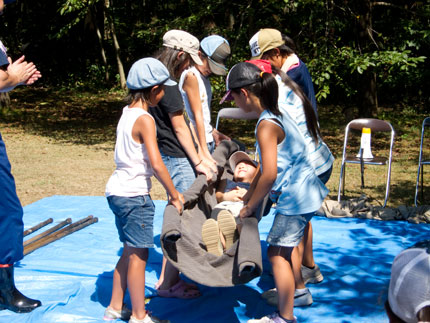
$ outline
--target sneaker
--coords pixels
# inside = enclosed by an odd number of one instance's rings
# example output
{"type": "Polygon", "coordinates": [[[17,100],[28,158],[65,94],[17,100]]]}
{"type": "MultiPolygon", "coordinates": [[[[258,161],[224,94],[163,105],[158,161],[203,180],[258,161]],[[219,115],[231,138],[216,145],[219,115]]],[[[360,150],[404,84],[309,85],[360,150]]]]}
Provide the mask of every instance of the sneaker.
{"type": "Polygon", "coordinates": [[[301,271],[303,280],[305,284],[309,283],[314,284],[322,282],[324,278],[321,272],[319,267],[316,263],[313,269],[312,269],[303,265],[301,267],[301,271]]]}
{"type": "Polygon", "coordinates": [[[220,237],[220,233],[218,223],[213,219],[208,219],[203,223],[202,228],[202,240],[205,245],[208,252],[213,254],[220,257],[223,253],[223,249],[220,237]]]}
{"type": "Polygon", "coordinates": [[[129,323],[170,323],[170,321],[168,320],[162,320],[150,314],[151,313],[147,311],[147,315],[141,320],[137,319],[133,316],[130,317],[129,323]]]}
{"type": "MultiPolygon", "coordinates": [[[[311,294],[308,288],[303,289],[305,290],[295,290],[294,299],[294,307],[299,307],[308,306],[312,304],[313,303],[313,299],[311,294]]],[[[278,295],[276,289],[272,289],[272,290],[267,291],[265,297],[267,304],[273,306],[277,307],[278,305],[278,295]]],[[[264,292],[262,295],[263,296],[264,292]]]]}
{"type": "Polygon", "coordinates": [[[297,323],[297,319],[295,316],[293,320],[285,320],[279,316],[279,313],[275,312],[271,314],[263,317],[264,318],[258,319],[253,319],[246,321],[249,323],[297,323]]]}
{"type": "Polygon", "coordinates": [[[235,236],[236,228],[236,221],[233,215],[230,211],[226,210],[223,210],[218,213],[217,221],[219,226],[219,228],[225,239],[225,249],[228,250],[233,245],[235,236]]]}
{"type": "Polygon", "coordinates": [[[131,311],[131,310],[127,308],[125,304],[124,303],[122,310],[118,311],[110,307],[107,307],[104,313],[103,320],[107,320],[107,321],[111,320],[115,320],[120,319],[125,321],[129,320],[130,317],[132,312],[131,311]]]}

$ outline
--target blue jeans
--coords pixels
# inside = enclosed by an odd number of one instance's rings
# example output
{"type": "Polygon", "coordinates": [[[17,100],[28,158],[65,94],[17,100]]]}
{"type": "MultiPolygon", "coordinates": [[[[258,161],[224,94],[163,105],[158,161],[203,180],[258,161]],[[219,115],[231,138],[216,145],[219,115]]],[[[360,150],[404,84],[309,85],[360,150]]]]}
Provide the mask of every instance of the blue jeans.
{"type": "Polygon", "coordinates": [[[110,208],[115,215],[115,222],[118,232],[120,241],[128,246],[136,248],[151,248],[154,246],[153,229],[153,220],[155,212],[155,207],[151,198],[149,195],[141,195],[139,196],[131,197],[111,196],[107,197],[110,208]]]}
{"type": "Polygon", "coordinates": [[[188,158],[184,158],[176,157],[165,155],[161,152],[162,160],[166,166],[175,187],[181,194],[188,189],[194,181],[196,177],[194,170],[188,158]]]}

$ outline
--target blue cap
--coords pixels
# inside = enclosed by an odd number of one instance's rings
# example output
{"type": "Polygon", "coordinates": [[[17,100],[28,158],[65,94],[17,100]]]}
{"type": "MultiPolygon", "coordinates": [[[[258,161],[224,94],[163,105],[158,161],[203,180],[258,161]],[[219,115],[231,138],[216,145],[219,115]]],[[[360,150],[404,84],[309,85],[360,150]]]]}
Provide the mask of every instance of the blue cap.
{"type": "Polygon", "coordinates": [[[148,88],[157,85],[163,84],[167,86],[172,86],[177,84],[175,81],[171,80],[169,72],[165,66],[158,60],[154,58],[148,57],[139,60],[133,64],[128,74],[127,81],[127,87],[132,90],[136,90],[148,88]]]}
{"type": "Polygon", "coordinates": [[[225,61],[230,54],[231,50],[228,41],[222,37],[217,35],[212,35],[207,37],[206,37],[200,42],[200,46],[204,53],[208,56],[209,62],[209,66],[211,70],[214,74],[221,75],[226,75],[227,69],[225,66],[225,61]]]}

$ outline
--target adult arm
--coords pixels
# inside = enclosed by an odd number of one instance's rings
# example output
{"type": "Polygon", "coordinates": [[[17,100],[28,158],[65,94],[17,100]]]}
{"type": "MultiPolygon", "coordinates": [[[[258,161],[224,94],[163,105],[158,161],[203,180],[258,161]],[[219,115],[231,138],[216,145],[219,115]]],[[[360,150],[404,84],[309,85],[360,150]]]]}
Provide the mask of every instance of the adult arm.
{"type": "Polygon", "coordinates": [[[201,148],[202,154],[211,161],[212,157],[208,149],[207,144],[205,126],[204,122],[203,109],[200,96],[198,80],[196,76],[193,72],[188,72],[185,77],[184,83],[182,87],[188,98],[189,105],[194,117],[195,125],[195,129],[198,141],[201,148]]]}
{"type": "Polygon", "coordinates": [[[193,164],[197,172],[202,173],[206,176],[207,180],[210,180],[212,177],[212,173],[211,169],[206,166],[202,161],[197,152],[194,146],[194,142],[189,128],[186,123],[182,110],[171,113],[169,113],[169,117],[176,136],[179,142],[183,148],[188,157],[193,164]]]}

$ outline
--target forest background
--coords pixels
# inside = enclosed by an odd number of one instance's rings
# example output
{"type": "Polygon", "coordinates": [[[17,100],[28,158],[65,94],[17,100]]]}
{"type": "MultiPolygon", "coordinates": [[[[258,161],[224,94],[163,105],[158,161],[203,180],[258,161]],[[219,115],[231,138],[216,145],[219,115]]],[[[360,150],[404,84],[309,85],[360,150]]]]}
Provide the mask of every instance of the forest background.
{"type": "MultiPolygon", "coordinates": [[[[102,195],[105,183],[113,169],[113,152],[116,125],[123,105],[125,79],[131,64],[139,58],[152,55],[162,44],[162,36],[168,29],[184,29],[200,39],[211,34],[219,34],[229,40],[232,50],[228,65],[250,58],[248,42],[251,36],[261,28],[275,28],[288,35],[295,41],[300,58],[307,64],[313,79],[317,98],[320,124],[324,137],[337,159],[333,175],[328,184],[332,198],[336,197],[344,128],[348,121],[356,117],[376,117],[390,121],[396,130],[395,157],[390,205],[412,204],[414,194],[421,122],[430,112],[430,70],[428,60],[430,52],[430,3],[426,1],[391,0],[387,1],[307,0],[194,1],[116,0],[50,0],[44,1],[18,0],[6,6],[0,25],[0,37],[13,60],[23,54],[37,65],[43,76],[34,86],[17,90],[1,97],[0,128],[8,148],[19,195],[24,205],[53,194],[78,195],[102,195]]],[[[240,121],[224,122],[222,131],[245,142],[251,148],[253,141],[253,126],[240,121]]],[[[385,170],[378,168],[367,173],[370,179],[364,192],[371,196],[383,196],[385,170]]],[[[213,77],[213,117],[221,107],[217,104],[225,90],[224,77],[213,77]]],[[[155,184],[153,198],[165,198],[164,191],[155,184]]],[[[352,185],[345,192],[352,195],[359,194],[359,185],[352,185]]],[[[353,171],[349,175],[351,179],[358,174],[353,171]]]]}

